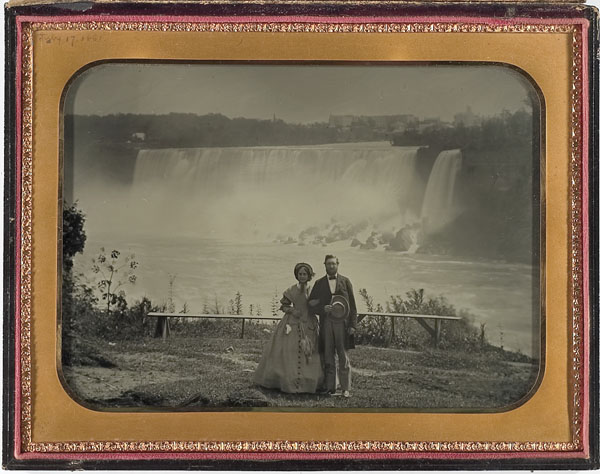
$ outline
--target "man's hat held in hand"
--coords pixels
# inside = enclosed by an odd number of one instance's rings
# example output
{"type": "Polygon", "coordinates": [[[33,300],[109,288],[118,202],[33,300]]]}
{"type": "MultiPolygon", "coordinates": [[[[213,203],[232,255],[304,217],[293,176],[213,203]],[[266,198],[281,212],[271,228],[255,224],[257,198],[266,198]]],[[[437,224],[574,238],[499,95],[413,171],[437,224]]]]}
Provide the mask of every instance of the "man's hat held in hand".
{"type": "Polygon", "coordinates": [[[331,300],[332,310],[329,316],[333,318],[331,319],[342,321],[348,318],[350,310],[350,306],[348,300],[344,296],[340,295],[333,295],[331,300]]]}

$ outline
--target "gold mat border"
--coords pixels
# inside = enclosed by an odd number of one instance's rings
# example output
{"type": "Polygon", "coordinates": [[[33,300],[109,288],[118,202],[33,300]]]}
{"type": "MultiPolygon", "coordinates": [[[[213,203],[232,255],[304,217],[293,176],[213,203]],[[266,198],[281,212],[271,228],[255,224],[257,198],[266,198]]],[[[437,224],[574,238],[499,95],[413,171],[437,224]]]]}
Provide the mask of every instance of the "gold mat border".
{"type": "Polygon", "coordinates": [[[21,105],[22,109],[21,152],[20,298],[20,388],[20,419],[21,446],[23,453],[257,453],[265,452],[292,453],[375,453],[446,453],[451,452],[474,453],[510,453],[569,452],[582,450],[583,348],[583,315],[582,181],[583,57],[583,35],[581,26],[572,24],[529,24],[443,23],[228,23],[89,21],[76,22],[34,22],[22,24],[22,73],[21,105]],[[43,443],[32,442],[31,330],[32,222],[33,159],[32,144],[33,115],[33,34],[35,30],[119,31],[271,32],[352,33],[566,33],[572,33],[571,132],[570,181],[570,277],[572,329],[572,369],[573,375],[572,426],[573,442],[472,442],[326,441],[193,442],[189,441],[121,442],[110,441],[43,443]]]}

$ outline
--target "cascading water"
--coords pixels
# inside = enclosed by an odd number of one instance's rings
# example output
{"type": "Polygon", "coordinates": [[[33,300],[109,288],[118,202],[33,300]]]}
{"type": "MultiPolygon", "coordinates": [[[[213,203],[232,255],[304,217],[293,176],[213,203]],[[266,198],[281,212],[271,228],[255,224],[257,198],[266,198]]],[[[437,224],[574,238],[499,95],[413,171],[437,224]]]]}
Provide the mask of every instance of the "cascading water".
{"type": "Polygon", "coordinates": [[[462,164],[462,154],[460,150],[447,150],[440,153],[435,162],[428,181],[422,206],[421,217],[422,228],[425,233],[434,233],[438,231],[454,219],[455,219],[460,210],[456,200],[455,190],[456,180],[462,164]]]}
{"type": "Polygon", "coordinates": [[[225,238],[271,236],[278,233],[293,234],[312,226],[322,226],[334,221],[352,224],[366,220],[373,225],[393,221],[397,227],[404,225],[407,214],[417,217],[420,209],[411,209],[414,193],[423,192],[424,185],[416,170],[417,147],[394,147],[385,142],[291,147],[247,147],[141,150],[136,161],[131,196],[135,202],[144,203],[159,228],[184,229],[205,236],[225,238]]]}

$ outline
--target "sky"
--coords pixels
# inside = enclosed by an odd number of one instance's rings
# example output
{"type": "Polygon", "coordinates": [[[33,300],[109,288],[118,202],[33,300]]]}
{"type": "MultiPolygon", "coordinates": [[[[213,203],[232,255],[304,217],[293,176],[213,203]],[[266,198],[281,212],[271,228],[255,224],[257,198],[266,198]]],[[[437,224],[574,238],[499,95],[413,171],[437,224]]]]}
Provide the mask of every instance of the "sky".
{"type": "Polygon", "coordinates": [[[450,122],[456,114],[470,107],[475,114],[491,117],[505,109],[514,111],[525,106],[531,86],[523,76],[508,67],[483,65],[394,65],[390,66],[336,65],[161,64],[108,63],[92,67],[73,80],[66,97],[65,112],[86,115],[106,115],[120,113],[161,114],[174,112],[199,114],[218,113],[231,117],[270,119],[275,116],[288,122],[305,123],[327,121],[330,114],[376,115],[412,114],[422,118],[437,117],[450,122]]]}

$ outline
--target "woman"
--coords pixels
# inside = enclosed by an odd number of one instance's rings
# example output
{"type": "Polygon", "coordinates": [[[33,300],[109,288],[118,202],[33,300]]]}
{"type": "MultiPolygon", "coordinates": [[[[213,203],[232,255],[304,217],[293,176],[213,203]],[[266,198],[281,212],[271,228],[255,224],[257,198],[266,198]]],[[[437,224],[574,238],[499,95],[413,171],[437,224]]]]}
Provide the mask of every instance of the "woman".
{"type": "Polygon", "coordinates": [[[286,290],[281,301],[282,305],[281,310],[285,313],[282,319],[278,324],[269,342],[266,346],[254,377],[255,383],[267,388],[277,389],[287,393],[315,393],[322,384],[323,378],[320,357],[317,345],[318,335],[318,321],[315,315],[309,315],[307,302],[310,291],[309,282],[314,275],[312,268],[308,263],[298,263],[294,269],[294,275],[299,282],[286,290]]]}

